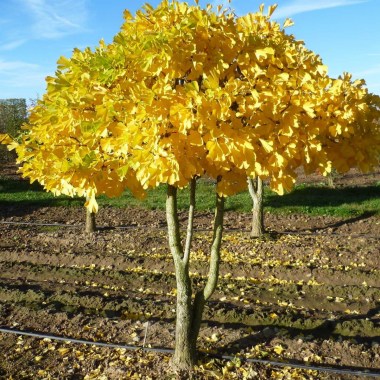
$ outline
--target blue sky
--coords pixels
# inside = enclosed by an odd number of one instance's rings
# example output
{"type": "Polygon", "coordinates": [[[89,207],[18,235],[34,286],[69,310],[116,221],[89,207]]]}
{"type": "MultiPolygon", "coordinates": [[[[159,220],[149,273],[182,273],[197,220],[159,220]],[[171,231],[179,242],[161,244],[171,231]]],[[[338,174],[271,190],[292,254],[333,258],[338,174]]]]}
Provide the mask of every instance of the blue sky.
{"type": "MultiPolygon", "coordinates": [[[[0,0],[0,98],[19,98],[34,99],[41,96],[45,91],[45,77],[55,73],[57,59],[62,55],[70,57],[73,48],[94,47],[102,37],[106,42],[110,42],[121,26],[123,10],[128,9],[133,13],[145,3],[145,1],[109,0],[0,0]]],[[[280,0],[276,1],[250,0],[234,0],[228,5],[241,15],[258,10],[259,5],[264,2],[266,6],[277,3],[278,7],[273,17],[281,22],[289,16],[296,24],[286,31],[295,35],[297,39],[305,41],[306,46],[320,55],[329,69],[329,74],[334,77],[345,71],[351,72],[355,78],[365,78],[370,92],[380,94],[380,31],[379,26],[380,0],[280,0]]],[[[200,0],[200,5],[204,6],[208,3],[219,4],[225,0],[200,0]]],[[[148,2],[154,6],[158,4],[158,0],[148,2]]],[[[188,0],[191,5],[194,0],[188,0]]]]}

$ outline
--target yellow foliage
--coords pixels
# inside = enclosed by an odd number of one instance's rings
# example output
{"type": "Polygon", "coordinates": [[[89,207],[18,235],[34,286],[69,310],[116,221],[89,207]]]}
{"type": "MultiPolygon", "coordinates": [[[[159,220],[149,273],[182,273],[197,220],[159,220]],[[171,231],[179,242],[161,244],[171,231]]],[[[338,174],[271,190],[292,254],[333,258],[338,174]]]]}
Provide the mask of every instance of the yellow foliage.
{"type": "Polygon", "coordinates": [[[271,187],[280,194],[290,190],[294,184],[296,167],[304,166],[307,171],[318,170],[327,174],[333,166],[342,171],[354,166],[367,170],[379,162],[379,98],[367,93],[362,80],[353,82],[349,73],[335,79],[327,77],[327,68],[318,56],[283,30],[293,23],[287,19],[282,27],[270,18],[276,7],[269,7],[266,15],[262,6],[258,12],[238,17],[226,10],[214,11],[211,7],[203,8],[174,0],[161,2],[156,8],[146,5],[133,16],[129,11],[124,12],[125,23],[110,45],[101,41],[95,51],[75,49],[71,58],[60,57],[55,77],[47,77],[47,92],[31,112],[29,124],[24,126],[24,132],[15,143],[0,134],[0,142],[12,145],[16,150],[23,175],[41,183],[51,192],[88,197],[87,208],[97,211],[95,197],[100,194],[117,197],[127,186],[138,196],[144,196],[144,189],[166,183],[179,187],[185,187],[194,176],[208,175],[218,181],[217,191],[225,197],[246,188],[246,177],[258,175],[270,179],[271,187]]]}
{"type": "Polygon", "coordinates": [[[13,141],[13,139],[7,134],[0,134],[0,144],[2,144],[7,145],[12,143],[13,141]]]}

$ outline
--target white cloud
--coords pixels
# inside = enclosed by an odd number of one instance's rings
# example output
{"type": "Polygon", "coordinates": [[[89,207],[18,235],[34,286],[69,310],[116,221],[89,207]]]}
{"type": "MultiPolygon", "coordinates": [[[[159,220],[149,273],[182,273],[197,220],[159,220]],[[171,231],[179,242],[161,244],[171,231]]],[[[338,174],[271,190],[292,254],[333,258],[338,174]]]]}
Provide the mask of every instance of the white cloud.
{"type": "Polygon", "coordinates": [[[380,65],[376,65],[376,66],[371,67],[367,69],[363,70],[359,72],[354,73],[355,76],[358,77],[363,77],[375,75],[380,75],[380,65]]]}
{"type": "Polygon", "coordinates": [[[58,38],[66,35],[73,34],[84,31],[87,19],[87,8],[86,6],[87,0],[57,0],[53,1],[49,0],[19,0],[24,7],[23,9],[28,12],[32,22],[31,26],[34,39],[35,38],[45,38],[49,39],[58,38]]]}
{"type": "Polygon", "coordinates": [[[34,64],[21,61],[8,61],[0,60],[0,74],[6,73],[12,71],[22,70],[29,69],[35,69],[39,67],[37,64],[34,64]]]}
{"type": "Polygon", "coordinates": [[[0,45],[0,51],[7,51],[15,49],[20,46],[24,44],[27,40],[23,38],[21,39],[17,39],[0,45]]]}
{"type": "Polygon", "coordinates": [[[44,79],[49,74],[40,65],[22,61],[10,61],[0,60],[0,98],[19,98],[17,97],[35,98],[38,94],[43,92],[45,85],[44,79]]]}
{"type": "Polygon", "coordinates": [[[2,9],[8,18],[0,18],[0,27],[2,28],[0,36],[0,52],[10,51],[16,49],[31,40],[44,39],[53,39],[87,31],[86,27],[88,17],[87,4],[88,0],[11,0],[6,5],[9,7],[2,9]],[[18,12],[14,11],[17,9],[21,10],[18,12]]]}
{"type": "Polygon", "coordinates": [[[369,1],[367,0],[307,0],[294,0],[283,6],[279,6],[274,14],[274,18],[282,18],[291,17],[297,14],[307,12],[319,10],[323,9],[339,7],[362,3],[369,1]]]}

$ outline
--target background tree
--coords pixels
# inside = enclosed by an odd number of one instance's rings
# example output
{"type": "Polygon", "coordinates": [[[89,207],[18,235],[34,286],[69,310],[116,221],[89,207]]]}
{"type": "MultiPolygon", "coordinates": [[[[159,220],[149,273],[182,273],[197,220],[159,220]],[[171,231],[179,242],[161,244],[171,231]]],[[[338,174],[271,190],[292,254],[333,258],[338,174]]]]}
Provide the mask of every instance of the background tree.
{"type": "MultiPolygon", "coordinates": [[[[27,107],[25,99],[0,99],[0,134],[8,134],[11,136],[15,137],[21,132],[20,128],[23,123],[27,121],[27,107]]],[[[14,160],[15,156],[9,153],[5,147],[0,146],[0,161],[4,162],[14,160]]]]}
{"type": "Polygon", "coordinates": [[[264,206],[263,202],[264,190],[264,184],[260,177],[246,179],[248,180],[248,189],[253,202],[252,214],[251,231],[250,236],[253,238],[262,237],[265,232],[264,215],[264,206]]]}
{"type": "MultiPolygon", "coordinates": [[[[41,102],[34,109],[26,136],[16,148],[19,154],[23,174],[42,182],[46,189],[56,193],[77,194],[90,197],[86,205],[91,212],[97,209],[95,194],[119,195],[124,187],[131,187],[137,194],[161,184],[167,184],[166,209],[170,250],[173,256],[177,285],[176,342],[173,364],[181,371],[190,371],[196,360],[196,344],[205,303],[211,297],[218,279],[225,198],[247,188],[247,177],[270,180],[270,187],[280,194],[291,189],[296,179],[295,169],[301,166],[326,173],[330,172],[333,163],[338,166],[355,165],[367,170],[379,160],[379,146],[370,141],[379,134],[369,122],[364,129],[357,121],[367,108],[367,93],[361,83],[352,84],[347,76],[341,82],[330,79],[321,59],[269,18],[276,7],[270,7],[266,16],[262,6],[259,12],[241,17],[222,9],[214,11],[210,5],[205,9],[176,1],[164,1],[155,8],[147,5],[134,16],[125,10],[125,21],[120,32],[109,46],[102,45],[94,52],[76,50],[71,59],[61,58],[56,76],[48,79],[48,89],[41,102]],[[190,274],[191,245],[195,204],[196,180],[206,175],[216,181],[214,232],[210,249],[209,273],[205,285],[198,288],[192,286],[190,274]],[[182,241],[177,212],[177,189],[190,186],[189,216],[186,234],[182,241]],[[348,157],[346,138],[354,136],[364,143],[361,156],[348,157]],[[341,109],[342,93],[350,93],[346,109],[341,109]],[[41,159],[52,160],[50,168],[38,163],[41,159]],[[54,140],[53,150],[47,146],[54,140]]],[[[292,23],[287,20],[284,27],[292,23]]]]}
{"type": "Polygon", "coordinates": [[[113,80],[117,73],[117,64],[109,48],[105,53],[105,46],[102,41],[94,52],[89,49],[82,51],[75,49],[70,60],[64,57],[59,58],[56,76],[47,78],[47,91],[31,110],[29,121],[23,128],[25,132],[19,139],[4,138],[3,143],[8,143],[11,150],[15,148],[23,177],[28,177],[31,182],[38,181],[47,190],[57,195],[80,196],[86,199],[87,212],[85,232],[93,232],[95,228],[95,213],[99,210],[95,197],[99,195],[118,196],[127,187],[137,194],[143,194],[141,188],[127,162],[128,150],[127,146],[123,146],[124,158],[110,146],[107,123],[114,123],[114,116],[109,105],[112,101],[108,87],[113,85],[113,80]],[[123,180],[120,180],[119,171],[123,173],[123,180]]]}
{"type": "MultiPolygon", "coordinates": [[[[308,174],[323,172],[333,184],[333,177],[346,172],[351,168],[358,167],[363,171],[367,171],[372,167],[377,166],[378,156],[380,109],[380,96],[373,94],[368,94],[364,86],[364,81],[358,80],[353,82],[350,74],[345,73],[338,78],[330,80],[328,85],[313,101],[319,106],[314,109],[316,122],[328,129],[328,133],[318,134],[319,144],[316,149],[308,151],[304,161],[300,162],[300,167],[308,174]],[[320,168],[321,159],[330,164],[330,168],[320,168]]],[[[251,237],[260,237],[265,231],[263,215],[263,193],[259,178],[254,179],[248,179],[249,189],[253,201],[251,237]]]]}

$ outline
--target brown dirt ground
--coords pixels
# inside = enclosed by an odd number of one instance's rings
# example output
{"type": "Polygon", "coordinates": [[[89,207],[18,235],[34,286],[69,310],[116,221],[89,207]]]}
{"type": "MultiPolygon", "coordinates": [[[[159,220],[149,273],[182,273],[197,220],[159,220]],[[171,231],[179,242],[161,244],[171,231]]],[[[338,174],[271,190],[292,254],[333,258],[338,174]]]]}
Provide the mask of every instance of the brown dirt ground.
{"type": "MultiPolygon", "coordinates": [[[[205,310],[198,346],[201,352],[242,356],[343,369],[362,370],[367,367],[380,373],[380,302],[379,245],[380,220],[378,216],[365,216],[347,219],[298,215],[266,215],[266,225],[272,234],[261,240],[249,239],[250,215],[228,212],[222,250],[222,258],[219,286],[205,310]]],[[[83,339],[132,345],[170,348],[174,346],[175,283],[173,267],[167,245],[164,212],[132,208],[122,209],[102,208],[96,218],[100,228],[93,236],[83,233],[84,210],[76,208],[21,208],[14,205],[0,209],[0,222],[58,223],[57,225],[33,226],[0,223],[0,326],[83,339]]],[[[79,345],[0,333],[0,379],[172,379],[169,361],[171,355],[79,345]]],[[[358,379],[363,377],[284,369],[256,364],[205,360],[204,356],[195,375],[196,379],[271,379],[358,379]]],[[[196,217],[191,267],[193,286],[200,287],[207,272],[207,254],[209,249],[211,213],[199,212],[196,217]]],[[[380,173],[365,175],[351,172],[335,181],[338,186],[353,185],[365,186],[379,180],[380,173]]],[[[322,181],[321,177],[301,177],[301,181],[322,181]]],[[[181,224],[185,227],[186,215],[183,211],[180,215],[181,224]]]]}

